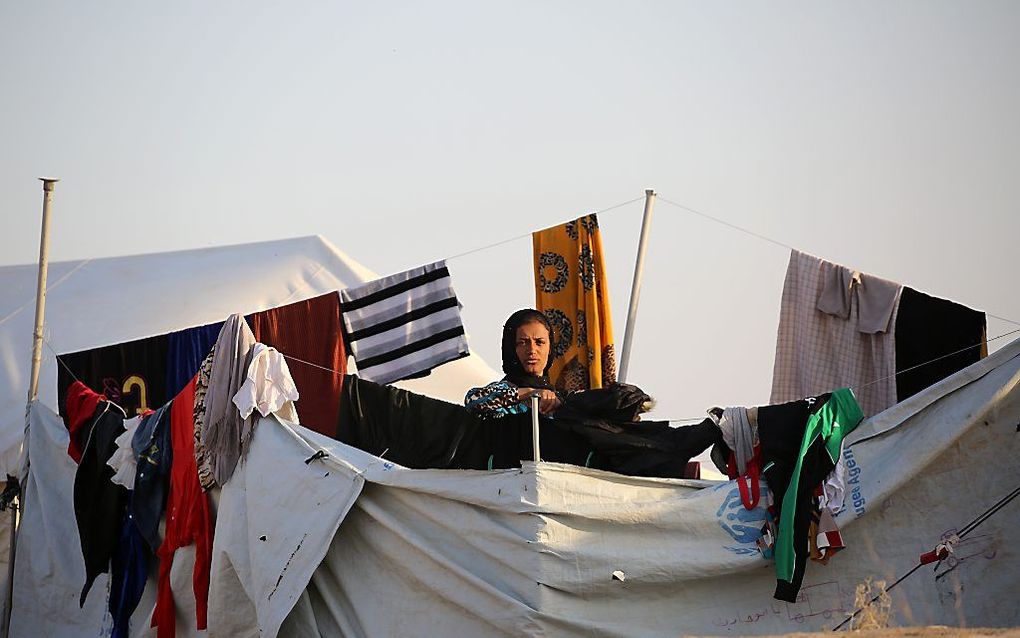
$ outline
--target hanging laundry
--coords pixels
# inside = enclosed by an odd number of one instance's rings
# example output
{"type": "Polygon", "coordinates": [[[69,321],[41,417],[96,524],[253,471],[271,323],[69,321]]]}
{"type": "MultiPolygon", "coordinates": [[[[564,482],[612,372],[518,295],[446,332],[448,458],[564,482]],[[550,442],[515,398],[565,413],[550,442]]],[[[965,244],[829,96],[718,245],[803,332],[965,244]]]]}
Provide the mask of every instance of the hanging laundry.
{"type": "Polygon", "coordinates": [[[616,381],[616,361],[613,340],[610,303],[604,264],[604,256],[597,216],[593,213],[564,224],[533,233],[533,248],[536,297],[536,308],[545,313],[553,327],[550,378],[560,393],[604,387],[616,381]]]}
{"type": "Polygon", "coordinates": [[[335,292],[326,294],[254,314],[251,318],[252,330],[257,341],[277,350],[286,357],[292,357],[289,367],[296,389],[302,397],[300,404],[301,421],[303,426],[328,436],[333,436],[347,358],[342,336],[339,295],[335,292]]]}
{"type": "Polygon", "coordinates": [[[169,638],[175,635],[176,614],[170,583],[170,570],[174,555],[179,548],[195,544],[195,556],[193,585],[196,602],[197,630],[206,630],[210,567],[212,554],[213,528],[208,497],[199,484],[194,452],[194,422],[193,418],[195,383],[194,378],[173,400],[170,417],[171,442],[173,454],[166,508],[164,541],[157,551],[160,563],[156,605],[153,613],[151,626],[157,628],[157,637],[169,638]]]}
{"type": "Polygon", "coordinates": [[[189,383],[196,373],[201,363],[215,343],[224,323],[223,321],[173,332],[167,335],[167,369],[166,376],[167,382],[166,397],[174,397],[189,383]]]}
{"type": "Polygon", "coordinates": [[[846,492],[846,488],[845,477],[846,473],[842,445],[833,471],[826,478],[821,487],[821,493],[819,497],[821,507],[829,511],[833,516],[843,510],[846,492]]]}
{"type": "Polygon", "coordinates": [[[130,619],[142,598],[147,580],[150,551],[131,515],[134,492],[128,492],[128,515],[123,518],[116,550],[112,556],[111,565],[109,608],[113,622],[111,638],[128,638],[130,619]]]}
{"type": "Polygon", "coordinates": [[[132,446],[137,466],[133,495],[130,506],[129,515],[133,517],[138,530],[154,553],[162,542],[159,533],[159,524],[164,512],[167,492],[167,477],[171,469],[173,454],[169,427],[170,405],[168,402],[152,413],[143,415],[132,440],[132,446]]]}
{"type": "Polygon", "coordinates": [[[756,454],[755,449],[759,444],[756,423],[753,427],[749,414],[749,409],[741,407],[731,407],[723,409],[718,421],[724,443],[732,450],[735,459],[736,469],[739,474],[746,474],[748,465],[756,454]]]}
{"type": "Polygon", "coordinates": [[[770,403],[779,404],[845,387],[854,388],[866,416],[878,413],[896,403],[896,350],[893,330],[898,304],[898,284],[866,275],[857,275],[858,284],[850,286],[854,279],[845,268],[795,250],[791,254],[783,290],[770,403]]]}
{"type": "Polygon", "coordinates": [[[461,319],[459,304],[453,289],[449,271],[444,260],[341,291],[343,323],[349,345],[357,363],[359,378],[385,384],[421,375],[440,365],[470,355],[461,319]]]}
{"type": "MultiPolygon", "coordinates": [[[[58,357],[63,364],[58,366],[58,396],[65,397],[68,389],[76,379],[126,410],[129,416],[136,416],[163,404],[173,395],[166,394],[167,345],[169,336],[163,335],[149,338],[67,354],[62,354],[58,357]]],[[[62,404],[57,406],[61,415],[67,419],[67,405],[62,404]]]]}
{"type": "Polygon", "coordinates": [[[379,384],[350,375],[344,381],[335,436],[340,441],[407,467],[417,469],[485,469],[490,452],[481,421],[470,414],[461,406],[389,386],[379,384]]]}
{"type": "Polygon", "coordinates": [[[985,314],[948,300],[937,298],[907,287],[903,291],[895,324],[896,351],[896,397],[901,401],[987,356],[985,314]]]}
{"type": "Polygon", "coordinates": [[[200,365],[196,378],[193,416],[194,442],[194,451],[198,476],[202,489],[207,491],[216,485],[214,477],[212,456],[207,449],[203,438],[205,429],[206,415],[206,400],[214,359],[214,351],[210,351],[206,357],[200,365]]]}
{"type": "Polygon", "coordinates": [[[244,382],[232,399],[242,418],[248,419],[256,409],[262,417],[273,413],[287,421],[298,423],[298,416],[293,402],[299,400],[299,395],[284,357],[275,349],[257,342],[253,349],[251,362],[244,382]]]}
{"type": "Polygon", "coordinates": [[[92,424],[97,408],[104,398],[79,381],[75,381],[67,390],[65,402],[69,435],[68,454],[76,463],[80,463],[85,442],[87,438],[86,426],[92,424]]]}
{"type": "Polygon", "coordinates": [[[856,271],[852,271],[846,267],[828,262],[823,262],[823,286],[821,294],[816,305],[817,309],[828,314],[847,320],[851,318],[855,298],[857,312],[856,317],[857,331],[868,334],[886,333],[890,331],[898,297],[902,288],[900,284],[856,271]]]}
{"type": "MultiPolygon", "coordinates": [[[[127,342],[58,356],[63,365],[58,367],[58,396],[64,397],[75,378],[124,408],[130,416],[139,415],[165,403],[179,392],[194,375],[201,361],[215,340],[221,326],[220,322],[127,342]]],[[[59,404],[60,415],[67,417],[66,406],[59,404]]]]}
{"type": "MultiPolygon", "coordinates": [[[[211,460],[214,482],[221,486],[226,484],[243,454],[242,449],[243,443],[251,434],[252,421],[241,417],[232,399],[245,380],[256,338],[242,316],[234,313],[224,324],[213,348],[213,362],[207,391],[204,398],[205,418],[201,439],[211,460]]],[[[194,438],[194,414],[192,413],[192,441],[194,438]]],[[[194,400],[193,393],[189,405],[193,410],[194,400]]]]}
{"type": "Polygon", "coordinates": [[[95,412],[85,425],[80,428],[79,437],[82,442],[80,462],[75,473],[73,491],[74,513],[77,524],[85,568],[85,581],[79,600],[79,606],[83,607],[87,596],[97,576],[109,570],[111,558],[115,551],[120,525],[124,515],[127,491],[122,487],[111,482],[113,471],[106,463],[117,448],[115,440],[124,430],[124,414],[118,406],[102,400],[95,408],[95,412]]]}
{"type": "Polygon", "coordinates": [[[713,447],[712,458],[722,472],[732,479],[736,479],[742,503],[747,510],[752,510],[758,506],[761,491],[760,486],[760,470],[761,464],[760,445],[757,429],[757,408],[731,407],[723,409],[714,408],[708,413],[721,431],[722,441],[713,447]]]}
{"type": "Polygon", "coordinates": [[[777,537],[774,550],[777,579],[775,598],[794,603],[801,585],[806,562],[809,556],[809,532],[813,500],[816,488],[834,469],[844,437],[852,432],[865,417],[853,394],[847,387],[831,393],[784,404],[765,406],[758,409],[758,429],[764,468],[762,472],[773,496],[779,513],[777,537]]]}
{"type": "Polygon", "coordinates": [[[568,462],[627,475],[669,478],[686,478],[689,460],[721,440],[721,431],[709,417],[699,424],[673,428],[668,421],[637,421],[638,414],[648,409],[653,402],[651,397],[633,385],[615,383],[605,388],[589,390],[566,395],[563,405],[548,422],[550,428],[579,438],[580,445],[558,451],[564,458],[547,457],[545,441],[541,442],[542,460],[568,462]],[[578,452],[588,452],[588,458],[579,462],[570,459],[578,452]]]}
{"type": "Polygon", "coordinates": [[[138,416],[124,421],[124,432],[115,439],[116,449],[106,464],[115,472],[111,477],[112,482],[122,486],[129,490],[133,490],[136,476],[137,465],[132,448],[132,440],[142,417],[138,416]]]}
{"type": "Polygon", "coordinates": [[[812,521],[809,528],[809,552],[811,560],[825,565],[833,555],[845,548],[841,533],[830,511],[819,504],[812,513],[812,521]]]}

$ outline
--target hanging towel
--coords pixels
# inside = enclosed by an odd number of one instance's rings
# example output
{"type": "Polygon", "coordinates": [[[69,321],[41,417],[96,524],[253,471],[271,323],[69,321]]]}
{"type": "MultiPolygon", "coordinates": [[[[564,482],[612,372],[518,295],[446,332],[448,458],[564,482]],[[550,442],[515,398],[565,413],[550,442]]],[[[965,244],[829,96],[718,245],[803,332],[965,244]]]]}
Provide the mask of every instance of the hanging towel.
{"type": "MultiPolygon", "coordinates": [[[[896,345],[893,331],[870,334],[861,331],[857,320],[860,299],[855,295],[851,296],[852,311],[847,319],[820,311],[817,307],[833,265],[816,257],[794,250],[791,255],[783,290],[770,403],[778,404],[828,392],[841,387],[852,387],[866,416],[874,415],[896,403],[896,345]]],[[[889,322],[895,326],[897,309],[895,303],[889,322]]]]}
{"type": "Polygon", "coordinates": [[[567,392],[605,387],[616,381],[616,361],[613,340],[611,314],[601,237],[596,214],[592,213],[568,223],[533,233],[533,251],[537,309],[544,312],[553,327],[550,378],[558,391],[567,392]]]}
{"type": "Polygon", "coordinates": [[[445,262],[441,261],[341,291],[341,311],[350,349],[356,361],[360,378],[386,384],[418,375],[447,362],[468,356],[469,352],[457,300],[445,262]]]}
{"type": "Polygon", "coordinates": [[[229,479],[242,455],[242,441],[250,435],[251,421],[242,418],[231,400],[245,380],[253,346],[257,341],[241,314],[234,314],[226,320],[213,348],[213,363],[205,399],[205,423],[201,438],[211,458],[215,483],[223,487],[229,479]]]}
{"type": "Polygon", "coordinates": [[[757,433],[752,427],[746,408],[740,407],[730,407],[723,410],[719,423],[724,443],[733,451],[736,462],[736,467],[740,475],[744,475],[747,471],[748,464],[754,455],[754,449],[757,443],[757,433]]]}
{"type": "Polygon", "coordinates": [[[896,369],[898,373],[896,381],[897,399],[902,401],[925,388],[978,361],[986,355],[986,319],[984,313],[945,299],[937,298],[908,287],[903,290],[895,324],[896,369]]]}
{"type": "Polygon", "coordinates": [[[874,276],[861,273],[840,265],[827,262],[822,263],[822,292],[816,305],[817,309],[828,314],[847,320],[851,318],[852,303],[855,296],[857,301],[856,325],[859,332],[867,334],[887,333],[892,329],[892,319],[902,288],[900,284],[874,276]]]}
{"type": "Polygon", "coordinates": [[[343,341],[340,312],[340,295],[334,291],[322,295],[258,313],[252,316],[251,325],[257,341],[278,350],[287,359],[294,384],[301,396],[301,422],[303,426],[331,437],[335,431],[335,423],[346,366],[347,355],[343,341]]]}

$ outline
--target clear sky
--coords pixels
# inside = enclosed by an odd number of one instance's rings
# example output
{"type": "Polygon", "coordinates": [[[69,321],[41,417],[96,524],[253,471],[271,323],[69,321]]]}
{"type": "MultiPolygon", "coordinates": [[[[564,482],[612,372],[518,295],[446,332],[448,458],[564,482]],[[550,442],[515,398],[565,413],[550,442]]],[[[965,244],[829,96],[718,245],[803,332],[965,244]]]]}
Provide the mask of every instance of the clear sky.
{"type": "MultiPolygon", "coordinates": [[[[812,253],[1020,322],[1020,302],[1012,279],[1020,232],[1020,3],[1010,1],[904,2],[451,2],[408,3],[246,2],[5,2],[0,11],[0,264],[33,262],[38,250],[40,175],[58,176],[51,253],[54,260],[169,250],[321,233],[372,270],[387,274],[518,235],[641,196],[645,189],[812,253]]],[[[789,251],[659,202],[656,207],[630,378],[660,399],[659,417],[692,417],[717,404],[759,404],[768,401],[780,293],[789,251]]],[[[450,261],[473,349],[497,368],[499,327],[511,310],[533,304],[529,239],[450,261]]],[[[617,339],[621,342],[641,212],[640,201],[602,216],[617,339]]],[[[991,318],[991,337],[1016,327],[991,318]]]]}

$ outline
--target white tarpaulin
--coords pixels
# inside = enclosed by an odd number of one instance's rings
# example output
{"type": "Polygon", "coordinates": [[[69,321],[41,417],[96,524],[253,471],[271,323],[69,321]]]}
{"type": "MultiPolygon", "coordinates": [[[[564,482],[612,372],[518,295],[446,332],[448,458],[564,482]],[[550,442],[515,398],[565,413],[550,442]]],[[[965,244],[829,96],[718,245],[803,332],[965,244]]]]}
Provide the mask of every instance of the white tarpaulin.
{"type": "MultiPolygon", "coordinates": [[[[765,513],[743,510],[735,484],[635,478],[545,462],[494,472],[409,470],[272,418],[260,421],[244,471],[221,493],[220,516],[230,502],[231,525],[218,523],[214,554],[247,555],[249,563],[231,558],[232,570],[215,570],[209,615],[235,635],[274,635],[284,609],[294,603],[279,635],[643,635],[784,633],[833,627],[852,609],[854,588],[868,577],[892,581],[915,565],[919,555],[972,520],[1020,483],[1020,387],[1020,340],[861,425],[849,439],[847,508],[838,518],[848,548],[826,566],[810,563],[797,604],[774,601],[774,566],[760,557],[753,544],[765,513]],[[326,555],[306,586],[300,582],[328,545],[326,555]],[[325,459],[308,460],[319,447],[330,453],[325,459]]],[[[59,421],[43,410],[33,411],[33,472],[18,559],[15,635],[82,635],[98,633],[108,623],[93,605],[104,603],[105,578],[98,581],[83,613],[75,607],[83,571],[69,502],[70,482],[59,421]],[[36,451],[37,444],[55,448],[51,455],[36,451]]],[[[1013,603],[1020,580],[1020,499],[987,520],[957,544],[954,556],[936,569],[921,569],[892,592],[895,623],[976,626],[1020,625],[1020,609],[1013,603]]],[[[184,561],[173,591],[189,595],[188,556],[184,561]]],[[[180,610],[179,630],[194,625],[189,609],[180,610]]],[[[151,608],[152,580],[137,619],[151,608]]]]}

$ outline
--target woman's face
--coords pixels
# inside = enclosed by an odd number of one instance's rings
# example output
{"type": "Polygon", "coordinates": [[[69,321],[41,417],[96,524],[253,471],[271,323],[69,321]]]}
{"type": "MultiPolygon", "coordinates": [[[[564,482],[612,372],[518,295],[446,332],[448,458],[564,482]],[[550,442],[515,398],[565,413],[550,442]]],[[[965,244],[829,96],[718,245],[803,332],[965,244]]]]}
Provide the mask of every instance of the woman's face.
{"type": "Polygon", "coordinates": [[[527,373],[539,376],[543,374],[549,358],[551,345],[549,331],[541,322],[530,322],[517,327],[515,344],[516,354],[524,369],[527,373]]]}

